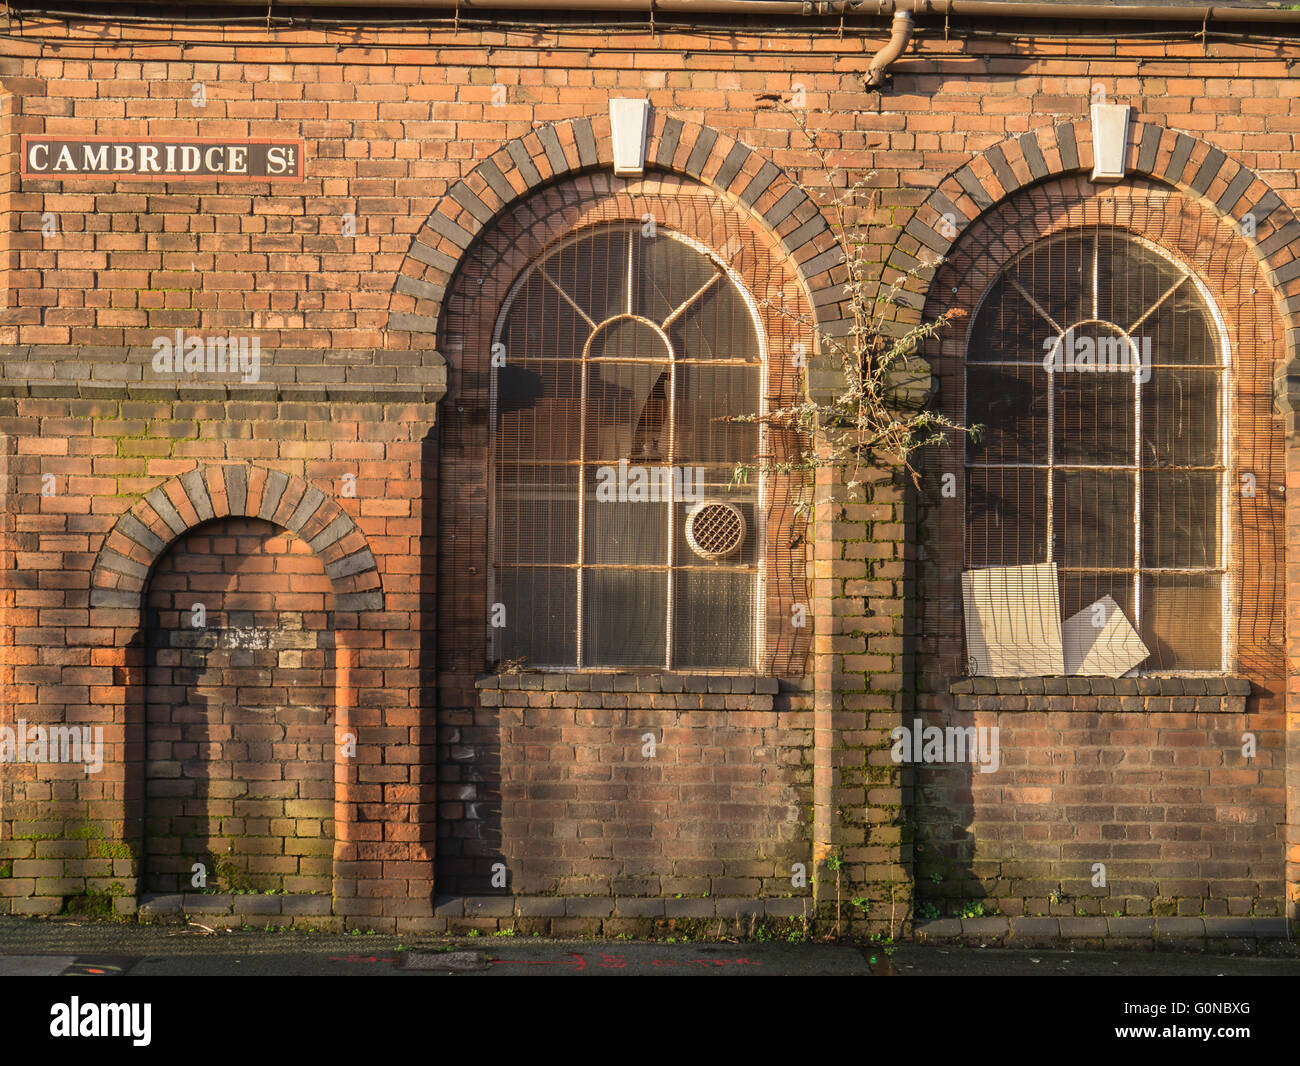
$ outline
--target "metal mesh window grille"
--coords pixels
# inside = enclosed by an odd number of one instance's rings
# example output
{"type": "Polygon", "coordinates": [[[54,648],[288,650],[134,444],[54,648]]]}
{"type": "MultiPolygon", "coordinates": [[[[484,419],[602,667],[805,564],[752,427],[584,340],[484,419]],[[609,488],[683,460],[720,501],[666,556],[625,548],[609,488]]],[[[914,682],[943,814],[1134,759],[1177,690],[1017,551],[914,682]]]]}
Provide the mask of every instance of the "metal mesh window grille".
{"type": "Polygon", "coordinates": [[[727,416],[760,412],[764,395],[764,341],[753,301],[721,260],[696,242],[661,227],[648,236],[638,224],[616,224],[585,231],[549,250],[519,277],[503,306],[494,335],[491,390],[490,585],[492,658],[530,668],[753,669],[763,644],[764,478],[733,487],[732,470],[762,454],[762,430],[756,425],[727,422],[727,416]],[[708,552],[695,550],[704,529],[687,529],[702,504],[727,505],[710,509],[708,552]],[[726,516],[734,543],[716,543],[726,516]]]}
{"type": "Polygon", "coordinates": [[[1060,616],[1067,619],[1110,596],[1149,650],[1141,671],[1219,671],[1225,668],[1227,541],[1231,534],[1226,451],[1230,421],[1229,352],[1225,330],[1198,278],[1154,245],[1121,231],[1099,227],[1071,230],[1034,246],[1005,269],[986,294],[972,326],[966,360],[966,421],[986,428],[966,452],[966,568],[971,569],[1055,563],[1059,577],[1060,616]]]}

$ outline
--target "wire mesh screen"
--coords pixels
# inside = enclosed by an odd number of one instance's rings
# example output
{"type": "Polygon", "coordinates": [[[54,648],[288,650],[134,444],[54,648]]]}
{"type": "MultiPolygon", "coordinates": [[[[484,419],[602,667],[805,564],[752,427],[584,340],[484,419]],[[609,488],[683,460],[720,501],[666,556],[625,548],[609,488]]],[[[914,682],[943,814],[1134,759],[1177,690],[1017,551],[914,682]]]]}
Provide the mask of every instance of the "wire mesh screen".
{"type": "MultiPolygon", "coordinates": [[[[967,447],[966,565],[970,570],[1055,564],[1040,574],[1059,587],[1064,673],[1089,664],[1116,676],[1142,663],[1148,668],[1215,671],[1223,669],[1226,598],[1226,452],[1223,428],[1229,399],[1227,343],[1199,283],[1188,269],[1130,233],[1076,229],[1034,246],[998,277],[976,317],[967,350],[966,423],[985,427],[980,439],[967,447]]],[[[974,628],[994,628],[1015,608],[1055,610],[1020,592],[997,602],[997,588],[1010,589],[1004,577],[991,582],[991,602],[974,628]]]]}
{"type": "Polygon", "coordinates": [[[985,427],[977,442],[958,434],[927,458],[922,527],[929,551],[919,567],[919,602],[926,685],[941,685],[956,672],[998,676],[1233,673],[1263,680],[1284,676],[1285,470],[1282,427],[1273,403],[1273,370],[1286,353],[1285,329],[1249,236],[1207,206],[1165,186],[1139,179],[1108,187],[1066,177],[1031,188],[982,217],[964,233],[937,274],[925,312],[930,316],[955,305],[969,313],[969,330],[946,330],[931,346],[941,405],[950,418],[985,427]]]}
{"type": "Polygon", "coordinates": [[[755,462],[764,449],[760,425],[727,419],[759,413],[764,401],[764,346],[755,306],[720,259],[681,234],[661,228],[647,234],[639,224],[614,224],[586,230],[550,249],[520,276],[502,309],[492,350],[490,519],[492,659],[529,668],[756,669],[765,645],[763,598],[766,511],[771,493],[760,476],[733,485],[736,464],[755,462]],[[708,508],[708,525],[691,526],[701,507],[708,508]]]}

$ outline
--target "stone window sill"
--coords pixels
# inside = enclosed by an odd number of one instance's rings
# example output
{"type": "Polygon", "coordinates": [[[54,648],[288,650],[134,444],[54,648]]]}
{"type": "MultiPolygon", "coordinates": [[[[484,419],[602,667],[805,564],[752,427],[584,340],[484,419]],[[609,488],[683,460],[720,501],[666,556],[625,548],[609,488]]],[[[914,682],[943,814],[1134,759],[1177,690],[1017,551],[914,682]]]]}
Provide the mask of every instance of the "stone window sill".
{"type": "Polygon", "coordinates": [[[1235,677],[1166,677],[1145,676],[1134,678],[1064,677],[998,678],[987,677],[957,678],[950,683],[948,692],[955,695],[1085,695],[1182,697],[1191,696],[1224,696],[1245,697],[1251,694],[1251,683],[1248,679],[1235,677]]]}
{"type": "Polygon", "coordinates": [[[705,675],[560,672],[523,672],[511,674],[490,674],[477,677],[474,685],[481,690],[503,690],[728,694],[775,694],[783,690],[794,690],[803,687],[802,682],[769,677],[705,675]]]}

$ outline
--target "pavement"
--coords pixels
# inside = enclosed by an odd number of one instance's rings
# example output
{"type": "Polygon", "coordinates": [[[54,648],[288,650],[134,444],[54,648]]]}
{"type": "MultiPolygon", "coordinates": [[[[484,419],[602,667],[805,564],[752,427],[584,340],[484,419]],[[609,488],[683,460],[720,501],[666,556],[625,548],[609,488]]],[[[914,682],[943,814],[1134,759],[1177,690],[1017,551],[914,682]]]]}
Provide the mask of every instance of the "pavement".
{"type": "Polygon", "coordinates": [[[764,942],[705,942],[554,940],[540,938],[407,936],[239,930],[214,932],[199,926],[138,925],[79,919],[0,918],[0,976],[360,976],[616,976],[639,975],[769,976],[1299,976],[1300,958],[1165,952],[1038,950],[899,944],[890,955],[876,945],[764,942]]]}

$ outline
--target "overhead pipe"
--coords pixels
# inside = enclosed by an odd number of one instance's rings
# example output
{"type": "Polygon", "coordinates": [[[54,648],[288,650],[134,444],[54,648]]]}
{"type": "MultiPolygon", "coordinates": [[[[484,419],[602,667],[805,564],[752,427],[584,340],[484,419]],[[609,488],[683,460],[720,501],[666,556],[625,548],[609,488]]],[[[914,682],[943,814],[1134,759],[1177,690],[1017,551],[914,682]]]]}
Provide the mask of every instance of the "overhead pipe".
{"type": "Polygon", "coordinates": [[[891,27],[891,37],[887,44],[874,55],[864,80],[865,86],[870,89],[877,88],[884,82],[890,66],[905,50],[912,37],[914,22],[912,14],[907,11],[899,11],[894,14],[891,27]]]}
{"type": "MultiPolygon", "coordinates": [[[[1055,19],[1080,21],[1135,20],[1196,23],[1203,27],[1208,23],[1300,23],[1300,10],[1202,5],[1176,5],[1128,4],[1115,6],[1068,2],[1023,2],[1019,0],[374,0],[365,7],[367,11],[410,8],[471,11],[585,11],[635,13],[723,14],[736,16],[877,17],[904,14],[978,18],[1055,19]]],[[[273,9],[312,7],[359,7],[358,0],[274,0],[273,9]]],[[[225,0],[221,7],[256,7],[266,10],[265,0],[225,0]]],[[[135,0],[107,0],[103,7],[131,6],[135,8],[152,6],[135,0]]]]}

